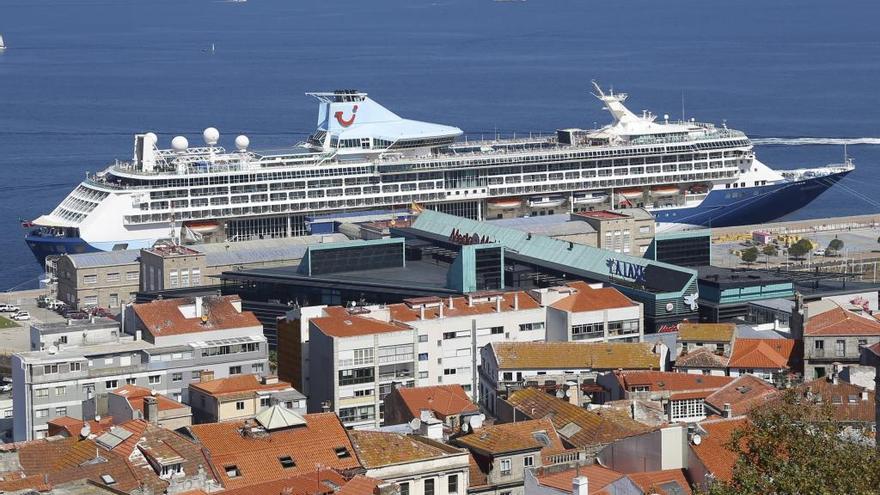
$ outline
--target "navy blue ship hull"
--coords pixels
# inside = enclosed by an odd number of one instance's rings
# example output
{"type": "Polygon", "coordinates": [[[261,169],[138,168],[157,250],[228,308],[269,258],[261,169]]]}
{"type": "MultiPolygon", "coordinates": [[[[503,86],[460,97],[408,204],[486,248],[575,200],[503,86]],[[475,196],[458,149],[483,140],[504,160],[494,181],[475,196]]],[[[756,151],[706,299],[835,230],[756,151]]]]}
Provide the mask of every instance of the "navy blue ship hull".
{"type": "Polygon", "coordinates": [[[74,254],[100,251],[79,237],[69,236],[64,236],[42,235],[33,230],[25,236],[25,240],[40,265],[44,266],[46,257],[50,255],[74,254]]]}
{"type": "Polygon", "coordinates": [[[695,207],[653,211],[656,220],[661,223],[675,223],[708,227],[722,227],[758,224],[773,221],[804,207],[852,171],[847,170],[826,176],[806,179],[800,181],[747,188],[737,188],[711,191],[700,205],[695,207]]]}

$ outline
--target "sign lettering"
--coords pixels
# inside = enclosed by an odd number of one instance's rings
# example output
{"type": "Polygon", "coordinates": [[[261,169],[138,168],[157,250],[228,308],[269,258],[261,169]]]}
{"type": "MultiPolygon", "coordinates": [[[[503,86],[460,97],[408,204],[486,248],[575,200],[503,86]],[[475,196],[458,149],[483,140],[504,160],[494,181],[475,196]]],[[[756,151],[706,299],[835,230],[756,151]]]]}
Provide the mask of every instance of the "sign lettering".
{"type": "Polygon", "coordinates": [[[629,279],[638,283],[645,283],[645,267],[634,263],[613,259],[609,259],[606,263],[609,269],[609,274],[612,276],[617,276],[629,279]]]}

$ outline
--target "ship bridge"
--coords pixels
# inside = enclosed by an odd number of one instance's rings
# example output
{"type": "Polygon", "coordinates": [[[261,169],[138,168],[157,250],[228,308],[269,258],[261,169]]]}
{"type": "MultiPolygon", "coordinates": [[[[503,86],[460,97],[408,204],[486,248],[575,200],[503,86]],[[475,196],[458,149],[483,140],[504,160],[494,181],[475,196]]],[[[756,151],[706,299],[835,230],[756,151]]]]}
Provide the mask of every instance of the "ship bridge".
{"type": "Polygon", "coordinates": [[[359,155],[379,153],[391,150],[422,150],[448,146],[463,132],[456,127],[402,118],[373,100],[365,93],[354,90],[337,90],[332,92],[306,93],[319,101],[319,108],[316,132],[310,136],[307,144],[311,147],[323,151],[335,151],[341,154],[355,154],[359,155]]]}

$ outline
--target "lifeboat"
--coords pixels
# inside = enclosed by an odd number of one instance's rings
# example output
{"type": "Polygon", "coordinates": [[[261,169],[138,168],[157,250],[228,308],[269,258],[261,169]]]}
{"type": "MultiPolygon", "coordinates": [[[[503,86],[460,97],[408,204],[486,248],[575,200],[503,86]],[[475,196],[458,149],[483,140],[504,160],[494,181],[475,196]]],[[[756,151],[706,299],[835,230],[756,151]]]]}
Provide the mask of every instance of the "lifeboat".
{"type": "Polygon", "coordinates": [[[497,198],[488,200],[488,207],[494,209],[501,209],[503,210],[519,208],[522,204],[522,200],[518,198],[497,198]]]}
{"type": "Polygon", "coordinates": [[[186,228],[194,232],[201,234],[207,234],[215,232],[220,229],[220,222],[213,220],[203,220],[199,221],[195,221],[187,222],[184,224],[186,228]]]}
{"type": "Polygon", "coordinates": [[[664,186],[656,186],[651,188],[651,195],[659,197],[672,196],[680,193],[679,186],[671,185],[666,185],[664,186]]]}
{"type": "Polygon", "coordinates": [[[699,183],[700,184],[695,184],[689,187],[687,190],[689,194],[704,194],[708,192],[710,188],[709,184],[699,183]]]}
{"type": "Polygon", "coordinates": [[[618,195],[626,199],[636,199],[641,198],[644,192],[641,188],[624,188],[617,191],[618,195]]]}
{"type": "Polygon", "coordinates": [[[581,205],[586,204],[596,204],[604,202],[608,199],[608,194],[603,192],[584,192],[582,193],[575,193],[573,197],[573,203],[581,205]]]}
{"type": "Polygon", "coordinates": [[[529,206],[534,207],[541,208],[545,208],[562,206],[565,202],[565,198],[557,195],[551,196],[537,196],[529,198],[529,206]]]}

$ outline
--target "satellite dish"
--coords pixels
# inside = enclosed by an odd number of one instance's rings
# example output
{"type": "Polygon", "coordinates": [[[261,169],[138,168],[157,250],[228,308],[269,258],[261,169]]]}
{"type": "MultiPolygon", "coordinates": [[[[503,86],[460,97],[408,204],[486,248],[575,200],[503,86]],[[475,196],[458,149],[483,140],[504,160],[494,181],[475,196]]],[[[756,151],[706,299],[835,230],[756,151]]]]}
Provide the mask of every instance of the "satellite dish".
{"type": "Polygon", "coordinates": [[[96,415],[94,419],[96,422],[100,422],[101,418],[101,416],[100,415],[96,415]]]}
{"type": "Polygon", "coordinates": [[[555,394],[557,398],[563,398],[565,395],[563,391],[561,390],[557,390],[556,394],[555,394]]]}
{"type": "Polygon", "coordinates": [[[220,136],[219,132],[216,128],[212,127],[207,127],[203,132],[203,138],[205,142],[208,146],[213,146],[217,144],[219,140],[220,136]]]}
{"type": "Polygon", "coordinates": [[[572,389],[570,388],[565,392],[565,396],[569,398],[572,397],[572,389]]]}
{"type": "Polygon", "coordinates": [[[421,427],[422,421],[418,418],[413,418],[409,423],[410,428],[414,431],[418,431],[421,427]]]}
{"type": "Polygon", "coordinates": [[[694,434],[691,440],[694,445],[700,445],[702,441],[701,435],[697,434],[694,434]]]}
{"type": "Polygon", "coordinates": [[[485,416],[482,414],[479,415],[471,416],[468,421],[470,427],[473,431],[482,427],[485,416]]]}
{"type": "Polygon", "coordinates": [[[461,430],[465,433],[466,433],[469,431],[470,427],[468,423],[463,423],[461,426],[461,430]]]}
{"type": "Polygon", "coordinates": [[[80,435],[81,439],[85,439],[89,437],[91,433],[90,427],[88,423],[84,423],[83,426],[80,431],[80,435]]]}

